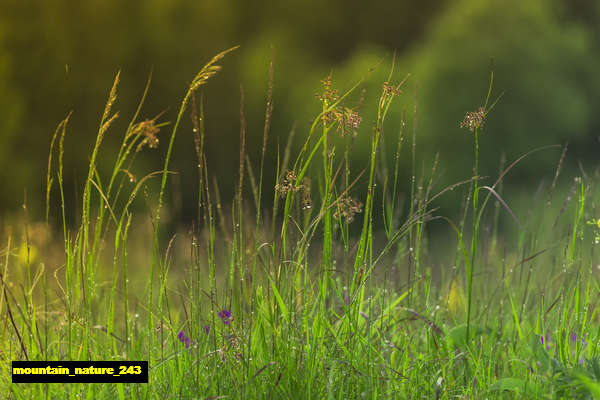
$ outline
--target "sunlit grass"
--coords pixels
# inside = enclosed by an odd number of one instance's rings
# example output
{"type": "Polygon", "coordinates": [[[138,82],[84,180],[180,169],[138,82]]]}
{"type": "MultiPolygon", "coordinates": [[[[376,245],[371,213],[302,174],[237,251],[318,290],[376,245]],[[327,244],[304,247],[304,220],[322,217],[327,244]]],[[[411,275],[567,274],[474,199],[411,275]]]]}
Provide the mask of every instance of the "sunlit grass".
{"type": "MultiPolygon", "coordinates": [[[[578,176],[563,199],[557,185],[560,170],[548,172],[554,182],[533,193],[525,206],[511,207],[501,184],[520,163],[510,159],[494,178],[478,177],[478,142],[495,132],[481,134],[493,82],[480,112],[468,113],[465,124],[475,134],[474,173],[462,182],[445,188],[436,187],[437,163],[419,173],[414,151],[417,142],[416,115],[398,127],[386,126],[386,117],[407,78],[396,79],[393,68],[382,86],[376,116],[359,115],[359,109],[348,106],[361,82],[339,95],[330,76],[323,81],[322,110],[306,133],[295,132],[277,159],[276,184],[272,189],[262,184],[272,116],[273,67],[271,63],[263,139],[258,168],[249,162],[243,97],[241,90],[239,171],[234,199],[220,199],[219,186],[206,160],[202,87],[220,70],[219,64],[231,49],[214,57],[197,75],[184,96],[177,119],[166,137],[164,121],[139,118],[150,81],[126,130],[112,171],[105,177],[96,168],[99,157],[115,157],[101,153],[102,140],[118,114],[112,110],[117,94],[118,74],[102,116],[83,189],[80,226],[72,230],[66,221],[62,160],[70,113],[53,135],[48,163],[45,232],[49,236],[50,197],[58,192],[61,202],[63,252],[58,267],[29,241],[29,225],[25,222],[23,242],[8,234],[0,265],[2,292],[0,296],[1,391],[9,398],[317,398],[595,398],[600,391],[599,328],[596,303],[599,295],[596,244],[600,228],[594,197],[596,190],[592,177],[578,176]],[[11,384],[10,360],[35,360],[149,360],[149,384],[11,384]],[[165,197],[174,140],[187,110],[192,115],[193,134],[176,136],[188,141],[197,154],[198,219],[192,232],[168,232],[163,222],[169,206],[165,197]],[[133,176],[135,153],[158,145],[158,139],[169,143],[163,169],[139,177],[133,176]],[[462,217],[458,220],[436,214],[435,200],[452,190],[465,193],[462,217]],[[400,205],[399,158],[413,156],[410,198],[405,206],[400,205]],[[357,169],[350,164],[355,135],[371,135],[369,163],[357,169]],[[437,242],[443,237],[426,234],[433,223],[450,233],[450,244],[437,242]],[[382,151],[382,142],[396,149],[391,171],[382,151]],[[405,126],[412,125],[412,146],[404,150],[405,126]],[[272,195],[272,213],[266,215],[263,197],[272,195]],[[293,154],[292,137],[301,141],[300,152],[293,154]]],[[[557,148],[535,149],[523,157],[557,148]]]]}

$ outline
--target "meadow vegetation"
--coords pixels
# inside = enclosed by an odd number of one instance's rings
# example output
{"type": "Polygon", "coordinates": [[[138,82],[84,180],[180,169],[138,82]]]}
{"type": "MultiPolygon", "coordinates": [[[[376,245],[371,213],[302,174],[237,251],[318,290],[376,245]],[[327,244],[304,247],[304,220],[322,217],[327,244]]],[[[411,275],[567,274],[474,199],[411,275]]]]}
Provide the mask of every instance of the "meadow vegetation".
{"type": "Polygon", "coordinates": [[[445,188],[436,184],[440,168],[436,157],[429,167],[416,158],[418,118],[436,118],[404,108],[400,124],[385,124],[388,113],[405,93],[408,76],[399,76],[392,63],[387,80],[379,83],[379,98],[372,116],[361,112],[361,80],[344,92],[337,91],[334,76],[325,77],[319,100],[323,106],[307,132],[292,130],[287,141],[276,148],[276,186],[263,186],[266,153],[272,138],[274,67],[270,65],[262,148],[248,149],[243,88],[240,92],[239,164],[233,199],[223,199],[205,153],[205,119],[203,87],[217,74],[231,49],[216,55],[192,80],[173,123],[142,117],[150,81],[126,129],[117,155],[102,153],[102,144],[116,118],[122,118],[114,109],[120,79],[117,74],[99,124],[78,206],[77,228],[69,224],[64,191],[63,158],[71,114],[58,125],[52,139],[48,161],[45,224],[24,223],[6,236],[0,264],[0,392],[7,398],[164,398],[237,399],[260,398],[350,399],[355,398],[549,398],[596,398],[600,396],[600,326],[598,322],[600,214],[596,208],[596,174],[562,177],[561,166],[568,148],[559,146],[536,148],[516,159],[501,162],[496,176],[479,176],[479,145],[497,132],[486,130],[485,119],[502,100],[494,91],[493,71],[486,91],[457,124],[471,140],[472,171],[465,171],[465,179],[445,188]],[[149,360],[149,384],[11,384],[10,360],[115,360],[149,360]],[[187,141],[197,156],[196,182],[181,185],[196,188],[198,218],[190,224],[190,231],[176,232],[169,223],[168,181],[178,174],[170,169],[175,141],[187,141]],[[517,208],[502,186],[524,159],[543,153],[554,154],[557,165],[517,208]],[[135,163],[136,154],[160,145],[167,148],[162,170],[140,173],[135,163]],[[456,218],[437,213],[436,200],[457,192],[461,194],[461,216],[456,218]],[[367,165],[351,165],[356,136],[370,134],[367,165]],[[400,193],[401,160],[410,159],[410,193],[400,193]],[[47,242],[62,242],[61,250],[33,246],[33,231],[47,242]],[[111,171],[96,167],[100,158],[115,159],[111,171]],[[192,132],[179,132],[182,119],[192,118],[192,132]],[[48,216],[58,213],[62,222],[56,230],[48,216]],[[61,198],[62,209],[51,209],[53,195],[61,198]],[[429,235],[431,226],[447,235],[429,235]]]}

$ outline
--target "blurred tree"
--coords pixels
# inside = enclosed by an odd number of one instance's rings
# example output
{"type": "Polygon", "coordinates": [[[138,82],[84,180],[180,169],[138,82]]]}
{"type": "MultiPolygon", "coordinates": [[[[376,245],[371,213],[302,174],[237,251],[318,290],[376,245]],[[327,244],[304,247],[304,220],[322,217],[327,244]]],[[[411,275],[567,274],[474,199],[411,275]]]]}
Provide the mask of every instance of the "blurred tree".
{"type": "MultiPolygon", "coordinates": [[[[412,74],[409,87],[388,124],[391,131],[398,131],[400,110],[407,110],[410,122],[416,85],[418,113],[417,144],[420,158],[428,169],[436,152],[440,152],[440,166],[445,172],[443,183],[453,183],[470,175],[473,163],[473,138],[469,130],[458,128],[467,111],[474,111],[484,105],[493,59],[494,89],[490,103],[503,91],[503,96],[488,116],[480,137],[481,157],[481,175],[497,177],[500,155],[504,152],[510,162],[530,150],[541,146],[568,142],[583,143],[590,149],[595,141],[598,120],[597,105],[600,99],[600,53],[596,39],[598,32],[589,25],[577,23],[573,18],[566,18],[560,2],[533,0],[526,2],[515,0],[462,0],[452,4],[435,22],[423,40],[417,42],[401,57],[396,69],[400,78],[407,72],[412,74]]],[[[532,178],[538,181],[543,176],[553,175],[560,151],[538,153],[514,171],[520,182],[530,184],[532,178]]],[[[366,67],[365,60],[374,63],[386,53],[363,49],[337,77],[342,80],[366,67]]],[[[372,82],[379,82],[386,77],[387,71],[383,68],[372,82]]],[[[410,168],[410,159],[405,159],[405,170],[410,168]]],[[[380,88],[370,86],[369,91],[379,92],[380,88]]]]}
{"type": "MultiPolygon", "coordinates": [[[[74,190],[76,179],[82,180],[104,102],[117,69],[122,69],[118,106],[122,117],[106,137],[105,155],[118,141],[136,105],[150,70],[154,70],[150,95],[140,118],[150,118],[166,110],[162,120],[173,120],[187,84],[201,66],[216,52],[239,43],[243,47],[225,62],[225,72],[206,87],[207,147],[212,167],[222,181],[224,199],[231,193],[237,164],[239,125],[239,84],[245,88],[249,149],[260,149],[271,44],[275,50],[275,106],[271,150],[282,147],[294,120],[299,122],[299,136],[319,107],[314,95],[319,91],[319,81],[334,70],[334,82],[342,91],[382,60],[391,60],[392,49],[398,50],[395,82],[411,71],[418,85],[419,148],[424,156],[443,149],[441,166],[452,171],[446,175],[451,182],[470,173],[472,140],[468,133],[457,128],[465,113],[480,106],[486,93],[491,57],[495,58],[496,88],[507,93],[488,118],[482,144],[484,174],[496,170],[500,150],[513,156],[538,145],[580,138],[587,141],[598,120],[592,108],[598,97],[598,6],[592,0],[577,0],[580,7],[566,1],[464,0],[450,3],[438,0],[375,2],[366,6],[359,0],[321,2],[314,0],[281,2],[230,0],[134,0],[36,1],[4,0],[0,10],[0,163],[0,180],[7,195],[0,200],[0,211],[18,209],[24,186],[35,203],[30,210],[42,210],[46,163],[50,137],[56,125],[72,108],[74,113],[67,141],[66,167],[67,185],[74,190]]],[[[372,75],[367,87],[359,145],[369,140],[372,111],[390,63],[383,63],[372,75]]],[[[173,168],[181,171],[181,182],[194,182],[194,154],[190,148],[189,121],[187,117],[178,138],[173,168]]],[[[398,130],[400,110],[412,111],[412,87],[408,88],[388,123],[390,133],[398,130]]],[[[160,168],[165,139],[158,152],[141,154],[139,172],[160,168]]],[[[194,210],[193,189],[183,192],[183,214],[194,210]]],[[[554,154],[549,158],[536,158],[544,168],[556,159],[554,154]]],[[[367,155],[363,155],[354,164],[362,170],[367,155]]]]}
{"type": "MultiPolygon", "coordinates": [[[[287,132],[299,114],[283,107],[288,94],[297,91],[295,76],[314,77],[313,87],[317,85],[325,70],[347,58],[361,42],[404,48],[423,33],[440,0],[424,0],[418,4],[408,1],[390,3],[382,2],[365,7],[359,0],[320,2],[315,0],[282,2],[231,0],[133,0],[125,2],[114,0],[70,0],[36,1],[4,0],[0,6],[0,93],[1,117],[0,148],[3,166],[0,176],[5,191],[12,194],[0,199],[0,211],[16,210],[21,203],[24,186],[28,190],[33,212],[42,210],[46,160],[51,135],[56,125],[70,110],[74,110],[71,126],[66,140],[65,169],[69,201],[74,204],[77,179],[83,179],[89,154],[107,93],[117,70],[122,71],[117,107],[122,115],[107,136],[104,148],[106,155],[118,142],[143,89],[144,82],[150,71],[154,71],[150,94],[141,118],[150,118],[166,110],[162,120],[173,120],[186,86],[200,67],[215,53],[236,44],[242,44],[241,50],[227,61],[226,72],[206,88],[207,145],[215,171],[220,171],[225,191],[235,177],[237,146],[240,82],[246,87],[249,146],[260,147],[270,46],[275,45],[277,88],[283,96],[278,99],[281,113],[274,124],[287,132]]],[[[194,156],[188,145],[190,138],[182,134],[176,144],[178,152],[173,167],[182,171],[182,182],[193,177],[194,156]]],[[[154,153],[139,157],[141,171],[160,167],[160,158],[154,153]]],[[[183,132],[190,128],[186,117],[183,132]]],[[[183,201],[193,209],[193,201],[183,201]]]]}
{"type": "MultiPolygon", "coordinates": [[[[5,34],[5,30],[0,24],[0,132],[4,132],[0,136],[0,171],[6,171],[0,174],[0,187],[8,188],[8,181],[12,179],[21,179],[12,163],[14,160],[11,153],[14,149],[16,127],[20,123],[23,113],[23,98],[15,88],[10,79],[14,65],[6,50],[2,45],[5,34]]],[[[26,153],[29,149],[21,148],[21,154],[26,153]]]]}
{"type": "MultiPolygon", "coordinates": [[[[600,54],[596,49],[591,30],[560,17],[558,2],[537,0],[528,2],[491,0],[483,1],[464,0],[451,7],[440,19],[427,38],[406,61],[406,67],[411,69],[420,85],[420,130],[427,148],[447,149],[442,156],[442,165],[450,165],[457,170],[452,173],[466,175],[472,162],[472,140],[468,131],[460,130],[457,126],[467,111],[473,111],[482,106],[487,90],[490,60],[493,59],[495,78],[494,87],[496,96],[502,91],[507,91],[496,107],[489,115],[482,137],[482,173],[494,176],[501,152],[506,152],[509,161],[531,149],[545,145],[581,140],[589,140],[591,128],[597,118],[596,105],[600,97],[600,80],[597,72],[600,66],[600,54]]],[[[520,176],[539,179],[540,174],[552,174],[559,154],[546,152],[525,163],[518,170],[520,176]]]]}

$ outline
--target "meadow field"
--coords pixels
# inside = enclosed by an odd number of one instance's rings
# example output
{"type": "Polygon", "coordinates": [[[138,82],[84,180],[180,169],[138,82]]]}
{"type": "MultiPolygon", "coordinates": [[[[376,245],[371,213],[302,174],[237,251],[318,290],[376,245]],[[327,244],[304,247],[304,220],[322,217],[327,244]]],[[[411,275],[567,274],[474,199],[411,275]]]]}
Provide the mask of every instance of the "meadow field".
{"type": "Polygon", "coordinates": [[[47,164],[45,221],[30,221],[26,197],[21,218],[4,227],[0,257],[0,399],[587,399],[600,398],[599,254],[600,212],[597,208],[597,171],[564,172],[562,166],[568,148],[559,144],[534,148],[516,159],[499,160],[496,176],[479,176],[480,144],[499,132],[486,129],[486,119],[503,100],[491,71],[487,90],[457,124],[472,143],[459,157],[470,157],[472,168],[463,179],[447,187],[437,184],[442,166],[434,154],[430,166],[417,159],[418,120],[436,116],[403,109],[401,125],[386,124],[386,118],[402,96],[414,96],[405,86],[411,78],[391,65],[387,81],[378,82],[376,114],[365,115],[359,103],[361,83],[370,77],[368,71],[354,82],[337,82],[334,74],[323,78],[319,100],[323,108],[307,131],[291,128],[287,142],[273,146],[273,62],[266,94],[262,148],[248,148],[243,88],[240,92],[240,134],[232,198],[219,195],[225,183],[217,180],[206,158],[206,130],[204,106],[212,101],[202,90],[221,74],[234,47],[215,56],[193,78],[182,98],[175,121],[145,115],[144,100],[152,94],[150,78],[134,115],[121,115],[115,108],[120,78],[117,73],[100,119],[87,170],[74,207],[64,194],[63,154],[85,150],[65,147],[71,115],[67,115],[53,133],[47,164]],[[11,360],[136,360],[149,362],[149,383],[12,384],[11,360]],[[169,191],[178,171],[171,169],[175,141],[185,142],[198,157],[194,182],[180,182],[182,190],[196,190],[197,217],[183,228],[168,218],[178,195],[169,191]],[[546,152],[556,158],[556,166],[525,192],[511,193],[503,185],[526,159],[546,152]],[[160,145],[167,148],[161,171],[140,170],[135,157],[160,145]],[[353,165],[352,158],[356,135],[370,135],[368,164],[353,165]],[[266,152],[275,147],[277,184],[264,185],[266,152]],[[442,214],[437,202],[448,196],[458,199],[459,217],[442,214]],[[118,154],[102,151],[106,135],[123,136],[118,154]],[[130,121],[123,133],[113,129],[116,119],[130,121]],[[400,160],[411,159],[412,171],[400,171],[400,160]],[[192,120],[192,131],[180,130],[183,119],[192,120]],[[100,160],[112,160],[112,169],[100,168],[100,160]]]}

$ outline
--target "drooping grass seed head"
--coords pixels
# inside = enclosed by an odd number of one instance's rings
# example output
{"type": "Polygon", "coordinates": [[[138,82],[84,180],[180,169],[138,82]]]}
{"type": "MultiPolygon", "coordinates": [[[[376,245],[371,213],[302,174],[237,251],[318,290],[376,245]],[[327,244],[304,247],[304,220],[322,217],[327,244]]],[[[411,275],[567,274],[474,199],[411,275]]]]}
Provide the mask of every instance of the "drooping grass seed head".
{"type": "Polygon", "coordinates": [[[144,139],[139,143],[135,151],[138,152],[145,146],[151,149],[157,149],[159,142],[157,135],[160,130],[156,124],[156,119],[146,120],[138,123],[134,126],[132,130],[133,134],[139,135],[143,135],[144,139]]]}

